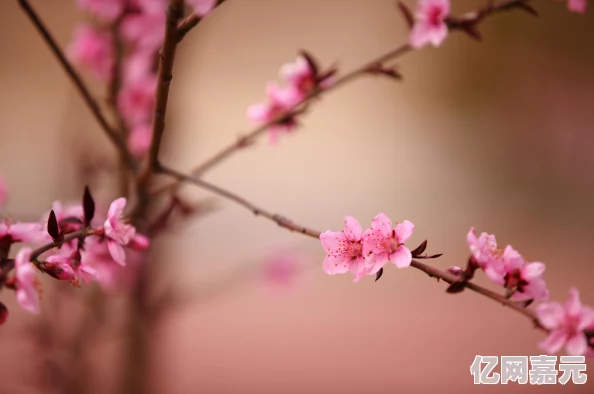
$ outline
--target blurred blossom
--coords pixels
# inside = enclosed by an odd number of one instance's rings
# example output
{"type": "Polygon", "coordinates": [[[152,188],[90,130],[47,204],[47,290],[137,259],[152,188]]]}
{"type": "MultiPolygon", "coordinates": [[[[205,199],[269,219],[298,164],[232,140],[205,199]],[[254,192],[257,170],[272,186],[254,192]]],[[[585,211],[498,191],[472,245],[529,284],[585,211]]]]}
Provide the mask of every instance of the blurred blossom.
{"type": "Polygon", "coordinates": [[[294,252],[288,251],[279,251],[265,258],[262,267],[262,277],[264,286],[271,290],[287,290],[295,287],[300,271],[301,265],[299,259],[296,257],[294,252]]]}
{"type": "Polygon", "coordinates": [[[539,347],[550,354],[558,353],[564,346],[568,355],[584,355],[588,347],[588,339],[584,331],[594,325],[594,308],[583,306],[580,300],[578,289],[570,288],[570,298],[562,305],[557,302],[542,304],[537,307],[537,314],[540,324],[545,328],[549,330],[549,334],[547,338],[539,344],[539,347]]]}
{"type": "Polygon", "coordinates": [[[587,4],[588,0],[556,0],[559,1],[566,1],[567,3],[568,10],[572,12],[583,14],[585,14],[587,8],[587,4]]]}
{"type": "Polygon", "coordinates": [[[68,56],[74,63],[87,70],[97,78],[103,81],[108,81],[111,77],[113,71],[114,61],[114,56],[112,42],[112,35],[108,32],[98,30],[87,24],[81,24],[74,31],[73,38],[67,50],[68,56]]]}
{"type": "Polygon", "coordinates": [[[77,0],[77,4],[80,9],[90,13],[108,22],[112,22],[120,16],[123,11],[128,0],[77,0]]]}
{"type": "Polygon", "coordinates": [[[419,0],[416,15],[416,22],[410,34],[409,41],[411,46],[418,49],[430,44],[437,47],[442,44],[448,34],[448,28],[445,21],[450,13],[450,0],[419,0]]]}
{"type": "Polygon", "coordinates": [[[127,199],[123,197],[115,200],[111,204],[107,214],[107,218],[104,224],[104,228],[108,249],[114,261],[123,266],[125,265],[125,251],[124,246],[127,246],[136,235],[136,231],[135,227],[127,223],[123,218],[123,212],[127,203],[127,199]]]}
{"type": "Polygon", "coordinates": [[[39,314],[39,293],[37,288],[38,284],[35,275],[36,270],[31,263],[31,258],[32,250],[27,247],[23,247],[18,253],[15,259],[16,298],[20,306],[27,311],[34,314],[39,314]]]}
{"type": "Polygon", "coordinates": [[[127,15],[123,20],[121,24],[120,31],[122,38],[129,43],[136,46],[136,50],[149,51],[156,51],[161,47],[164,38],[166,17],[164,8],[150,13],[144,13],[127,15]]]}
{"type": "Polygon", "coordinates": [[[156,54],[154,51],[142,50],[135,50],[124,59],[123,64],[123,81],[129,82],[146,79],[146,77],[155,73],[154,65],[155,65],[156,54]]]}
{"type": "Polygon", "coordinates": [[[147,123],[143,123],[139,125],[134,127],[130,131],[127,144],[132,154],[140,158],[144,157],[148,152],[151,143],[152,137],[152,129],[151,124],[147,123]]]}
{"type": "Polygon", "coordinates": [[[151,116],[154,103],[157,84],[157,75],[146,75],[142,78],[130,81],[126,81],[118,96],[118,109],[128,124],[132,126],[142,123],[150,123],[151,116]]]}

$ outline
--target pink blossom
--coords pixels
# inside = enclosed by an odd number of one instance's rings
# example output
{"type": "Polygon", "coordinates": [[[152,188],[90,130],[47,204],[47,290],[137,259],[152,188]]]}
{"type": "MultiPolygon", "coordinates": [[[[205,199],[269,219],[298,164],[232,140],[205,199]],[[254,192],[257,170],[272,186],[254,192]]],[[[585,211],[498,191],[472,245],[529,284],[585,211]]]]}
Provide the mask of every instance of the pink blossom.
{"type": "Polygon", "coordinates": [[[77,0],[77,4],[79,8],[99,17],[108,22],[112,22],[120,16],[124,9],[126,0],[77,0]]]}
{"type": "Polygon", "coordinates": [[[92,267],[96,273],[96,281],[106,290],[111,291],[115,289],[117,281],[122,270],[122,267],[113,260],[105,242],[99,242],[94,238],[88,238],[85,244],[85,250],[81,252],[81,261],[88,266],[92,267]]]}
{"type": "Polygon", "coordinates": [[[166,19],[165,8],[154,10],[156,12],[132,14],[126,16],[123,20],[120,27],[120,33],[123,39],[132,44],[137,46],[136,50],[155,52],[162,46],[165,31],[166,19]]]}
{"type": "Polygon", "coordinates": [[[562,305],[556,302],[542,304],[538,306],[536,310],[539,321],[542,326],[549,330],[549,336],[538,345],[542,350],[551,354],[558,353],[564,346],[568,355],[584,355],[588,347],[588,340],[585,334],[584,330],[590,326],[594,325],[594,309],[581,304],[578,290],[574,288],[570,288],[570,298],[562,305]]]}
{"type": "Polygon", "coordinates": [[[187,4],[193,7],[194,11],[198,16],[203,17],[210,13],[215,7],[218,1],[219,0],[187,0],[187,4]]]}
{"type": "Polygon", "coordinates": [[[76,64],[90,71],[94,76],[103,81],[109,80],[113,72],[114,60],[114,56],[112,44],[112,37],[110,33],[105,31],[100,31],[87,24],[83,24],[75,29],[73,39],[67,50],[69,58],[76,64]]]}
{"type": "Polygon", "coordinates": [[[280,72],[281,77],[291,85],[295,87],[305,95],[309,94],[316,86],[316,76],[310,65],[304,56],[299,56],[295,62],[286,64],[281,67],[280,72]]]}
{"type": "Polygon", "coordinates": [[[2,207],[6,201],[8,193],[8,189],[5,181],[3,177],[0,174],[0,207],[2,207]]]}
{"type": "Polygon", "coordinates": [[[149,245],[149,241],[147,237],[136,233],[135,227],[122,220],[122,214],[127,202],[126,198],[120,198],[112,202],[108,211],[107,218],[104,225],[104,229],[107,240],[108,249],[114,261],[123,266],[126,264],[125,259],[125,251],[123,246],[128,246],[132,247],[136,250],[145,250],[149,245]]]}
{"type": "MultiPolygon", "coordinates": [[[[291,110],[303,100],[306,96],[299,89],[294,86],[290,85],[284,88],[280,88],[277,83],[271,82],[267,85],[267,93],[268,101],[264,103],[252,105],[248,110],[247,114],[249,119],[256,123],[268,123],[285,114],[291,110]]],[[[295,126],[295,120],[290,116],[272,125],[269,129],[271,143],[275,143],[278,137],[279,132],[283,131],[288,132],[292,130],[295,126]]]]}
{"type": "Polygon", "coordinates": [[[152,126],[148,123],[144,123],[136,126],[131,129],[128,138],[127,144],[129,149],[131,153],[137,157],[141,158],[145,156],[148,152],[152,139],[152,126]]]}
{"type": "MultiPolygon", "coordinates": [[[[587,7],[588,0],[567,0],[567,6],[569,11],[572,12],[583,14],[585,14],[587,7]]],[[[559,1],[564,1],[562,0],[556,0],[559,1]]]]}
{"type": "Polygon", "coordinates": [[[156,70],[154,69],[156,57],[154,51],[140,50],[133,50],[125,59],[123,63],[123,79],[126,84],[138,80],[146,80],[146,78],[154,75],[156,70]]]}
{"type": "Polygon", "coordinates": [[[385,214],[381,213],[374,217],[372,224],[370,229],[366,230],[363,236],[363,252],[367,259],[374,264],[376,272],[389,261],[393,263],[399,268],[405,268],[409,266],[412,260],[412,256],[411,252],[404,244],[411,236],[414,230],[414,224],[407,220],[396,224],[393,230],[391,221],[385,214]]]}
{"type": "Polygon", "coordinates": [[[67,245],[63,245],[63,247],[55,254],[46,258],[45,269],[54,269],[57,276],[51,275],[58,278],[58,279],[71,281],[74,285],[78,285],[81,282],[87,284],[99,278],[95,269],[84,263],[82,263],[80,255],[78,251],[75,247],[70,247],[67,245]]]}
{"type": "Polygon", "coordinates": [[[417,49],[421,48],[430,43],[434,46],[439,46],[446,38],[448,34],[448,29],[446,20],[450,13],[450,0],[419,0],[416,16],[417,20],[410,34],[409,41],[410,45],[417,49]]]}
{"type": "Polygon", "coordinates": [[[118,109],[126,121],[130,125],[136,125],[140,123],[150,123],[155,97],[157,83],[157,79],[156,75],[146,75],[144,78],[130,81],[126,83],[120,92],[118,98],[118,109]]]}
{"type": "Polygon", "coordinates": [[[35,314],[39,314],[39,293],[37,287],[38,283],[35,277],[35,269],[31,263],[31,258],[32,250],[27,247],[23,247],[18,253],[15,259],[16,296],[17,300],[21,307],[31,313],[35,314]]]}
{"type": "Polygon", "coordinates": [[[355,218],[347,216],[345,219],[344,231],[340,232],[332,232],[328,230],[320,235],[320,239],[323,247],[327,254],[323,262],[323,268],[326,273],[331,275],[338,274],[342,274],[351,271],[355,276],[355,282],[361,281],[365,274],[369,273],[371,267],[367,264],[363,255],[362,236],[362,230],[360,224],[355,218]]]}
{"type": "Polygon", "coordinates": [[[280,252],[266,258],[263,267],[263,278],[265,284],[275,288],[289,288],[294,285],[300,268],[297,259],[290,253],[280,253],[280,252]]]}
{"type": "Polygon", "coordinates": [[[542,301],[549,299],[549,293],[544,280],[542,276],[545,270],[545,265],[540,262],[528,262],[513,248],[509,244],[503,251],[497,243],[494,235],[482,232],[478,239],[475,234],[474,228],[471,228],[467,235],[467,241],[473,258],[478,265],[492,281],[511,290],[515,290],[513,297],[519,300],[526,300],[531,299],[542,301]]]}
{"type": "Polygon", "coordinates": [[[0,241],[8,240],[10,243],[21,242],[39,242],[45,240],[45,232],[42,225],[39,223],[12,223],[7,220],[2,221],[4,222],[0,222],[0,241]]]}

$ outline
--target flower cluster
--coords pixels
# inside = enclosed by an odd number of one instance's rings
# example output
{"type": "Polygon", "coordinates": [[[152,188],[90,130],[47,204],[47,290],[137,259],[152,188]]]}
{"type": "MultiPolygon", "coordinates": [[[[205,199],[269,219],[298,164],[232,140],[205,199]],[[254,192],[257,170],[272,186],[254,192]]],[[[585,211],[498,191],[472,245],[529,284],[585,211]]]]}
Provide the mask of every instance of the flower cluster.
{"type": "Polygon", "coordinates": [[[446,20],[450,13],[450,0],[420,0],[417,5],[416,20],[409,37],[409,44],[414,48],[419,49],[429,44],[431,44],[436,47],[441,45],[448,35],[448,28],[446,20]]]}
{"type": "Polygon", "coordinates": [[[552,354],[556,353],[564,347],[568,355],[583,355],[594,356],[594,308],[583,306],[580,300],[578,289],[570,288],[570,298],[562,306],[559,302],[546,303],[542,304],[537,307],[537,314],[540,324],[549,331],[548,337],[543,341],[539,345],[541,349],[552,354]]]}
{"type": "Polygon", "coordinates": [[[360,224],[355,218],[347,216],[345,220],[344,230],[340,232],[333,232],[329,230],[320,235],[322,246],[327,254],[323,262],[323,268],[326,273],[331,275],[345,273],[349,271],[355,275],[354,281],[358,282],[366,275],[376,275],[389,260],[399,268],[404,268],[409,266],[412,260],[412,253],[404,244],[412,235],[414,228],[414,224],[407,220],[396,224],[395,228],[392,228],[392,221],[382,212],[374,217],[370,228],[363,232],[360,224]]]}
{"type": "Polygon", "coordinates": [[[549,298],[549,293],[544,280],[542,276],[545,270],[545,265],[540,262],[528,262],[514,249],[509,244],[503,250],[497,243],[494,235],[483,232],[478,238],[475,234],[475,229],[471,228],[467,235],[467,242],[472,254],[471,262],[481,268],[490,279],[497,284],[503,286],[513,293],[514,298],[520,300],[529,300],[544,301],[549,298]]]}
{"type": "MultiPolygon", "coordinates": [[[[75,287],[95,281],[109,289],[115,282],[114,275],[115,267],[126,266],[127,249],[139,251],[146,250],[149,246],[149,239],[137,233],[135,227],[129,224],[123,216],[126,199],[120,198],[112,202],[101,227],[93,227],[92,222],[95,215],[95,203],[86,188],[82,204],[63,205],[56,201],[49,214],[44,215],[42,221],[29,223],[12,223],[6,218],[0,224],[0,287],[4,286],[15,291],[17,301],[23,309],[35,314],[39,313],[40,283],[35,276],[38,270],[60,280],[70,281],[75,287]],[[21,247],[14,259],[8,259],[12,245],[17,243],[50,243],[50,248],[46,247],[38,252],[27,246],[21,247]],[[8,276],[13,267],[14,275],[8,276]],[[75,232],[77,237],[69,236],[75,232]]],[[[0,302],[0,324],[6,320],[8,312],[5,306],[0,302]]]]}
{"type": "MultiPolygon", "coordinates": [[[[78,0],[78,7],[95,17],[98,22],[93,24],[83,22],[74,32],[73,39],[68,49],[69,56],[72,61],[88,71],[102,82],[107,83],[119,81],[119,89],[116,100],[117,109],[125,124],[128,131],[128,147],[133,155],[142,158],[147,154],[152,138],[151,122],[157,84],[157,69],[158,51],[164,41],[167,0],[78,0]],[[120,66],[116,67],[116,53],[125,53],[120,66]]],[[[186,2],[192,6],[198,16],[205,16],[216,6],[217,0],[192,0],[186,2]]]]}
{"type": "Polygon", "coordinates": [[[294,62],[283,65],[280,70],[280,75],[286,84],[283,88],[275,82],[269,82],[267,86],[267,102],[253,105],[248,108],[247,115],[250,120],[256,123],[268,123],[276,120],[275,124],[269,127],[270,143],[276,143],[280,131],[291,132],[296,126],[295,113],[292,113],[299,104],[303,102],[306,98],[319,89],[323,89],[331,84],[331,76],[335,73],[335,69],[320,73],[317,63],[311,55],[302,52],[294,62]]]}

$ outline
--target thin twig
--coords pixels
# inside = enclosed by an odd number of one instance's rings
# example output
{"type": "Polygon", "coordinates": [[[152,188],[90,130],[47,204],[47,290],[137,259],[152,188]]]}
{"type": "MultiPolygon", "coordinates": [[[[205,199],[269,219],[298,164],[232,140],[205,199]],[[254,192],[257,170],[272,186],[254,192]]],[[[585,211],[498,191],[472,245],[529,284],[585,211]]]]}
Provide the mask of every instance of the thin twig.
{"type": "MultiPolygon", "coordinates": [[[[220,187],[207,182],[195,176],[187,175],[167,167],[160,167],[160,172],[177,179],[178,181],[192,184],[209,191],[236,203],[252,212],[254,215],[263,217],[274,222],[279,226],[293,232],[297,232],[319,240],[321,232],[298,224],[277,214],[272,213],[231,192],[220,187]]],[[[466,288],[493,300],[520,313],[530,319],[538,329],[546,330],[538,324],[538,320],[534,312],[519,305],[514,301],[483,287],[467,281],[464,285],[466,288]]],[[[450,284],[461,281],[456,277],[449,273],[415,260],[413,260],[410,266],[426,273],[431,277],[438,278],[450,284]]]]}
{"type": "MultiPolygon", "coordinates": [[[[251,131],[240,137],[233,143],[227,146],[202,163],[192,170],[193,175],[200,176],[208,170],[224,160],[237,151],[251,144],[253,140],[272,126],[287,118],[303,112],[303,107],[313,99],[353,80],[360,76],[369,74],[372,69],[388,61],[396,59],[412,50],[412,47],[406,43],[368,62],[337,79],[334,84],[326,88],[316,90],[292,107],[288,109],[273,119],[257,127],[251,131]]],[[[450,31],[463,30],[463,26],[480,22],[488,16],[503,11],[513,9],[519,5],[528,3],[529,0],[509,0],[496,5],[488,4],[482,9],[463,19],[463,24],[453,18],[449,19],[451,20],[450,31]]],[[[173,182],[155,189],[151,194],[154,196],[166,192],[174,191],[180,185],[179,182],[173,182]]]]}
{"type": "Polygon", "coordinates": [[[51,34],[27,0],[18,0],[19,4],[42,36],[54,55],[57,59],[78,90],[80,94],[94,116],[109,138],[119,151],[121,156],[131,170],[136,170],[138,165],[136,161],[129,152],[123,139],[116,130],[112,128],[81,78],[67,59],[51,34]]]}
{"type": "MultiPolygon", "coordinates": [[[[192,13],[183,19],[178,25],[179,36],[179,40],[183,39],[187,33],[195,27],[204,17],[199,17],[196,13],[192,13]]],[[[218,7],[226,1],[224,0],[219,0],[215,6],[218,7]]]]}

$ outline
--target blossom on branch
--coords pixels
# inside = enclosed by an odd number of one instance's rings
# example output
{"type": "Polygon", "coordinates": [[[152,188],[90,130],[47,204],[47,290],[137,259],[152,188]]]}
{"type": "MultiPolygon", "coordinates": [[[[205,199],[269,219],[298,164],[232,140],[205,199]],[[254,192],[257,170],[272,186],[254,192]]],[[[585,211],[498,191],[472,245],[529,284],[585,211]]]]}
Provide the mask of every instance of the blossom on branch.
{"type": "Polygon", "coordinates": [[[416,21],[411,31],[409,39],[409,43],[413,48],[418,49],[430,44],[436,47],[441,45],[448,35],[448,28],[446,20],[450,13],[450,0],[419,0],[416,15],[416,21]]]}
{"type": "Polygon", "coordinates": [[[132,246],[139,251],[148,248],[149,244],[148,238],[136,233],[135,227],[125,221],[122,217],[123,211],[127,202],[126,198],[120,198],[112,202],[109,208],[104,226],[104,230],[107,241],[108,250],[114,261],[123,266],[126,265],[126,258],[124,246],[132,246]]]}
{"type": "Polygon", "coordinates": [[[494,235],[483,232],[477,239],[474,228],[471,228],[467,235],[467,242],[472,255],[473,262],[477,264],[493,282],[506,288],[513,291],[513,297],[519,300],[527,300],[531,299],[536,300],[543,301],[548,299],[549,293],[544,280],[542,276],[545,270],[545,265],[540,262],[528,262],[513,248],[509,245],[503,250],[497,243],[494,235]]]}
{"type": "Polygon", "coordinates": [[[373,218],[371,228],[364,233],[363,250],[368,259],[374,266],[373,271],[378,272],[389,260],[399,268],[405,268],[409,266],[412,260],[412,256],[411,252],[404,244],[411,236],[414,230],[414,224],[407,220],[396,224],[393,230],[391,221],[385,214],[381,213],[373,218]]]}
{"type": "Polygon", "coordinates": [[[38,284],[35,275],[35,269],[31,261],[32,250],[27,247],[23,247],[18,253],[15,259],[16,298],[21,307],[31,313],[35,314],[39,314],[39,293],[37,288],[38,284]]]}
{"type": "Polygon", "coordinates": [[[371,228],[363,232],[359,222],[354,218],[346,216],[343,232],[333,232],[329,230],[319,236],[327,255],[323,263],[324,271],[329,274],[341,274],[350,271],[356,276],[354,282],[358,282],[366,275],[376,275],[388,261],[392,261],[398,268],[404,268],[409,266],[412,260],[411,251],[403,244],[411,237],[415,225],[409,221],[397,223],[396,228],[392,230],[392,224],[389,218],[381,212],[373,219],[371,228]]]}
{"type": "Polygon", "coordinates": [[[67,50],[69,59],[79,66],[86,69],[97,78],[102,81],[109,81],[113,73],[114,61],[114,52],[112,44],[112,36],[109,32],[98,30],[92,26],[87,24],[83,24],[75,29],[73,38],[67,50]]]}
{"type": "Polygon", "coordinates": [[[0,243],[8,241],[9,243],[24,242],[39,242],[44,240],[46,234],[41,224],[39,223],[11,223],[7,218],[3,221],[0,221],[0,243]]]}
{"type": "Polygon", "coordinates": [[[574,288],[570,288],[570,298],[562,305],[557,302],[542,304],[538,306],[536,310],[539,322],[543,327],[550,331],[547,338],[539,344],[539,347],[550,354],[559,352],[564,346],[568,355],[584,355],[588,349],[588,339],[585,332],[586,329],[594,327],[594,308],[583,306],[580,300],[578,290],[574,288]]]}

